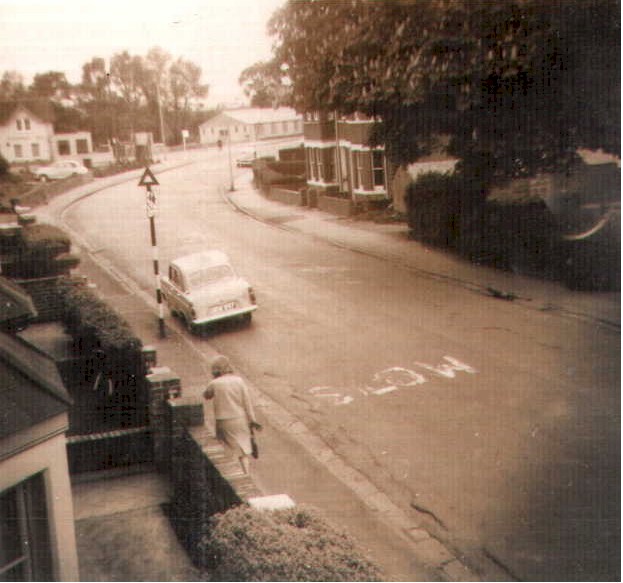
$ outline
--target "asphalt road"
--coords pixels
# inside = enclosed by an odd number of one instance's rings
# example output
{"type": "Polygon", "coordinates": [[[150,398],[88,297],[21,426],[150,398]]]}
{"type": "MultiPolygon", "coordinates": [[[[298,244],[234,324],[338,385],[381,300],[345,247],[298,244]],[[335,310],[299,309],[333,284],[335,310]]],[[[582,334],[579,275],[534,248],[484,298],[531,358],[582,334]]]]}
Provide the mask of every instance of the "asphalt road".
{"type": "MultiPolygon", "coordinates": [[[[193,339],[199,351],[210,346],[227,355],[255,385],[300,418],[350,464],[362,471],[401,507],[429,518],[428,525],[435,534],[470,555],[484,554],[503,565],[515,577],[525,580],[604,580],[618,577],[620,549],[620,340],[618,332],[591,322],[569,319],[476,294],[444,282],[427,279],[383,261],[263,224],[234,211],[218,192],[230,179],[226,151],[208,150],[198,163],[160,175],[159,212],[155,223],[162,270],[172,258],[204,248],[221,248],[256,289],[259,307],[249,328],[223,326],[193,339]]],[[[64,219],[102,255],[149,293],[153,293],[152,253],[143,190],[127,184],[107,189],[71,207],[64,219]]],[[[414,241],[414,253],[424,252],[414,241]]]]}

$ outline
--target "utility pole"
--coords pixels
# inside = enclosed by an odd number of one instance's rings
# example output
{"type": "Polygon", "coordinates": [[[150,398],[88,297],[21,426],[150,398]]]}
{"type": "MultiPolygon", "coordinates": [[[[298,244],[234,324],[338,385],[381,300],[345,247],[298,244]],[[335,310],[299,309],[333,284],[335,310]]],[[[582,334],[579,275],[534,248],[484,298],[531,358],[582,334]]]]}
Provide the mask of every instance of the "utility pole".
{"type": "Polygon", "coordinates": [[[162,143],[166,145],[166,140],[164,130],[164,125],[162,109],[161,105],[160,92],[159,82],[156,82],[156,89],[158,108],[160,128],[160,132],[161,138],[162,143]]]}

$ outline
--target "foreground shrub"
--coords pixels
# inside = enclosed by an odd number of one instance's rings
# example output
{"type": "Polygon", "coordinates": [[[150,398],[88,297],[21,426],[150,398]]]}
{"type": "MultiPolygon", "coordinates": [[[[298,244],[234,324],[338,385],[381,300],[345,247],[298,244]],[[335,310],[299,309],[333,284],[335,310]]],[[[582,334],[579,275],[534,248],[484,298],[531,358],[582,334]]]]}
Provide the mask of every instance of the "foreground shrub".
{"type": "Polygon", "coordinates": [[[364,581],[379,580],[379,570],[358,551],[350,537],[332,526],[313,509],[301,506],[290,509],[271,512],[256,510],[246,506],[240,506],[212,518],[209,530],[200,544],[204,559],[204,565],[208,570],[206,579],[214,581],[364,581]]]}

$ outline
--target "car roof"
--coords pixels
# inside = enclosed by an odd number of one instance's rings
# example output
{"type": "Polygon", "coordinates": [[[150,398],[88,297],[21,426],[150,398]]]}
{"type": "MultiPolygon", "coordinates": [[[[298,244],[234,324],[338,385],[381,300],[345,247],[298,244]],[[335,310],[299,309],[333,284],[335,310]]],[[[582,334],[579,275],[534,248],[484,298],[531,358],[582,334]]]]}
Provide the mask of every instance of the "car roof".
{"type": "Polygon", "coordinates": [[[227,264],[230,264],[228,256],[220,250],[206,250],[174,259],[171,263],[183,272],[191,272],[201,268],[212,266],[227,264]]]}

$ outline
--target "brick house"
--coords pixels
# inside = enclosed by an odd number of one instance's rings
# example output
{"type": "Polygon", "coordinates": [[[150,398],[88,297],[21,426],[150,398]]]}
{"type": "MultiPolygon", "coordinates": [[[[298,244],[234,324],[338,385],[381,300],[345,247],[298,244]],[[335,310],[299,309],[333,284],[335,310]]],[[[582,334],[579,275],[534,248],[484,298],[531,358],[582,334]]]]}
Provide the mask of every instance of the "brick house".
{"type": "Polygon", "coordinates": [[[283,107],[279,108],[245,108],[225,110],[200,125],[198,129],[200,144],[215,144],[219,139],[224,140],[229,133],[232,143],[247,142],[302,135],[303,131],[303,124],[302,117],[290,108],[283,107]]]}
{"type": "Polygon", "coordinates": [[[387,163],[383,148],[370,146],[370,134],[375,121],[356,114],[338,119],[307,114],[304,123],[304,143],[306,164],[307,186],[321,195],[334,195],[339,193],[346,196],[355,202],[382,201],[390,199],[387,178],[387,163]]]}
{"type": "Polygon", "coordinates": [[[0,394],[3,404],[0,416],[0,579],[12,581],[45,580],[54,581],[79,580],[71,487],[68,468],[65,433],[68,428],[68,411],[71,401],[54,362],[48,357],[25,342],[14,331],[16,321],[23,327],[24,318],[32,317],[35,313],[29,297],[16,285],[0,276],[0,394]]]}

